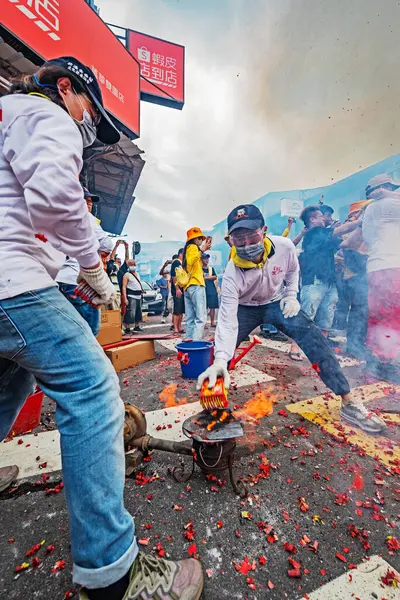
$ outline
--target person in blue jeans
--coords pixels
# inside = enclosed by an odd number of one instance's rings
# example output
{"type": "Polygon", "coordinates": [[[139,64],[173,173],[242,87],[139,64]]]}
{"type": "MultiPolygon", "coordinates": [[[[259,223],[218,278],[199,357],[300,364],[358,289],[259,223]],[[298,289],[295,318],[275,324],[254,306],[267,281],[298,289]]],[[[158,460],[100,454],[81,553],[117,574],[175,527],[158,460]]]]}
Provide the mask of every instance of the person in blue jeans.
{"type": "MultiPolygon", "coordinates": [[[[100,309],[89,304],[75,293],[80,268],[77,260],[68,256],[63,265],[56,278],[60,291],[82,316],[88,324],[95,336],[97,336],[100,330],[100,309]]],[[[97,219],[93,216],[92,211],[93,203],[99,202],[99,196],[95,194],[91,194],[87,188],[83,187],[85,201],[88,209],[90,221],[97,238],[99,245],[99,254],[104,254],[105,258],[112,252],[114,245],[112,241],[104,231],[97,219]]]]}
{"type": "MultiPolygon", "coordinates": [[[[300,217],[304,223],[306,229],[303,239],[303,250],[299,258],[302,285],[300,292],[300,303],[302,309],[317,326],[326,338],[332,328],[338,297],[336,282],[335,254],[339,249],[342,240],[340,236],[353,230],[359,226],[358,222],[348,223],[334,227],[327,227],[320,206],[307,206],[302,212],[300,217]]],[[[293,342],[289,356],[294,360],[301,361],[302,357],[300,350],[297,345],[293,342]]]]}
{"type": "Polygon", "coordinates": [[[196,341],[202,340],[207,317],[206,295],[205,284],[202,261],[202,254],[211,248],[211,238],[205,236],[198,227],[194,227],[187,231],[187,240],[183,251],[182,262],[183,269],[188,273],[189,279],[184,292],[186,319],[186,339],[196,341]]]}
{"type": "MultiPolygon", "coordinates": [[[[150,590],[151,596],[172,599],[198,600],[203,586],[203,577],[200,562],[192,559],[174,562],[145,555],[138,550],[133,519],[124,506],[123,496],[125,468],[123,437],[124,405],[121,399],[117,375],[86,322],[58,289],[55,278],[67,255],[76,259],[80,267],[80,275],[96,294],[96,302],[101,305],[114,299],[116,292],[98,257],[98,242],[92,228],[79,179],[83,149],[93,144],[96,138],[109,146],[121,138],[104,107],[100,88],[93,71],[73,57],[63,57],[46,62],[34,75],[27,75],[16,81],[7,95],[0,98],[0,265],[0,440],[7,435],[20,409],[36,384],[57,404],[56,418],[60,434],[63,474],[70,527],[74,582],[85,587],[80,592],[80,600],[140,600],[150,590]]],[[[0,469],[0,485],[11,474],[0,469]]]]}

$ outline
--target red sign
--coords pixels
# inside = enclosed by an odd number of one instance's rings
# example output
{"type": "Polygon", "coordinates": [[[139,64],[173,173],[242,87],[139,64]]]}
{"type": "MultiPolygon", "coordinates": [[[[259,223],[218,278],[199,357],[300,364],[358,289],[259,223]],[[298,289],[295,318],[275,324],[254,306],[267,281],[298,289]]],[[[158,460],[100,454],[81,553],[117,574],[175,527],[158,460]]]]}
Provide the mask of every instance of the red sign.
{"type": "Polygon", "coordinates": [[[106,108],[122,125],[129,137],[137,137],[140,133],[140,85],[139,64],[130,54],[95,12],[84,0],[1,0],[1,24],[21,41],[42,58],[47,59],[63,56],[73,56],[92,68],[100,84],[106,108]]]}
{"type": "Polygon", "coordinates": [[[128,30],[128,47],[130,52],[140,63],[141,82],[140,86],[142,99],[182,109],[184,102],[184,61],[185,47],[135,31],[128,30]]]}

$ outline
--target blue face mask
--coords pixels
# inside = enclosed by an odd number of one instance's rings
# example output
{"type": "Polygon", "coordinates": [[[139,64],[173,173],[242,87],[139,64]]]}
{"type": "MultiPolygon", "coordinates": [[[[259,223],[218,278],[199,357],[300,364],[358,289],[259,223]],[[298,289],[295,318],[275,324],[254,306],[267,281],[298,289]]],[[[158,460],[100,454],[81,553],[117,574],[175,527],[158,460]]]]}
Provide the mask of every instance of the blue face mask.
{"type": "Polygon", "coordinates": [[[264,250],[264,242],[260,241],[259,243],[240,247],[236,247],[236,253],[241,259],[246,260],[252,262],[258,258],[263,254],[264,250]]]}

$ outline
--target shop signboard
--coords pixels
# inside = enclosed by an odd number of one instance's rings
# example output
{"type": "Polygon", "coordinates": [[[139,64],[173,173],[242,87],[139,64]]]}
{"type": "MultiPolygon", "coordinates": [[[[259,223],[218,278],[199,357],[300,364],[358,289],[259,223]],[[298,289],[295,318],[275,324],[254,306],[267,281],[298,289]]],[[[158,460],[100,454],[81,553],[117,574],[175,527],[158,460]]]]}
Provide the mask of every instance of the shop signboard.
{"type": "Polygon", "coordinates": [[[181,109],[184,104],[184,75],[185,47],[180,45],[135,31],[127,30],[127,46],[130,52],[140,63],[141,82],[140,84],[141,96],[143,100],[181,109]]]}
{"type": "Polygon", "coordinates": [[[92,8],[83,0],[1,0],[1,25],[17,38],[40,58],[47,59],[63,56],[74,56],[93,70],[100,84],[106,108],[119,123],[123,131],[131,138],[139,137],[140,131],[140,64],[126,49],[92,8]]]}

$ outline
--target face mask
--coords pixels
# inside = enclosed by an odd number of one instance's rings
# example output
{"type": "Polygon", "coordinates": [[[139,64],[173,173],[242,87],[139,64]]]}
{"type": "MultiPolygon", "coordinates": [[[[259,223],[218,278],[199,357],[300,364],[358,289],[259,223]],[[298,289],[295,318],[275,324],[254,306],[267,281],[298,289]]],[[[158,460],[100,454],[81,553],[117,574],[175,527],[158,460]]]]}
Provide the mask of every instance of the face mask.
{"type": "Polygon", "coordinates": [[[129,271],[132,272],[132,273],[136,271],[136,267],[132,266],[130,268],[129,266],[129,271]]]}
{"type": "Polygon", "coordinates": [[[247,260],[251,262],[258,258],[263,253],[264,249],[264,242],[260,241],[259,243],[240,247],[236,247],[236,252],[238,256],[244,260],[247,260]]]}
{"type": "Polygon", "coordinates": [[[74,118],[75,123],[77,124],[81,134],[83,142],[83,147],[86,148],[90,147],[96,139],[97,135],[97,129],[90,114],[86,108],[83,112],[83,118],[81,122],[74,118]]]}
{"type": "MultiPolygon", "coordinates": [[[[80,131],[82,137],[83,143],[83,147],[86,148],[91,147],[97,137],[97,128],[94,122],[93,118],[87,109],[83,107],[82,101],[77,93],[76,95],[83,110],[83,116],[82,120],[78,120],[72,116],[64,98],[64,103],[70,116],[74,121],[77,125],[80,131]]],[[[59,90],[61,97],[63,97],[61,91],[59,90]]]]}

